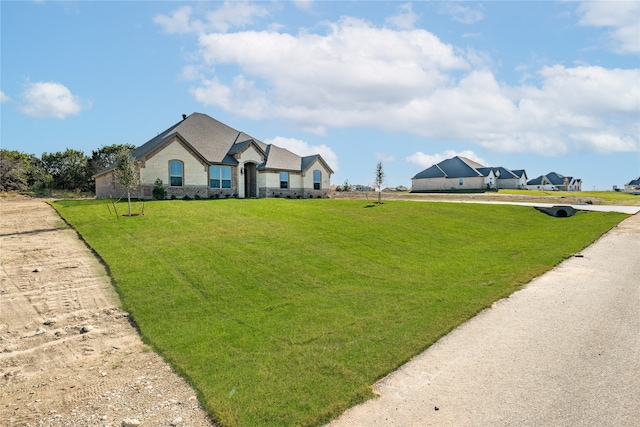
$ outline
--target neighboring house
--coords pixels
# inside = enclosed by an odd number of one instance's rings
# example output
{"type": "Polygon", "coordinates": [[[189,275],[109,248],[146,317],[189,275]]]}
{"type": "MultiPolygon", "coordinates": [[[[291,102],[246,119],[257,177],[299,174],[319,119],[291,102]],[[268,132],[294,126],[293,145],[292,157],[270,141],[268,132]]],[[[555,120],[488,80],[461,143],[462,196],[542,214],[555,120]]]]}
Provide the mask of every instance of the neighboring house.
{"type": "MultiPolygon", "coordinates": [[[[204,114],[193,113],[150,140],[132,152],[140,178],[140,185],[135,195],[141,198],[151,198],[156,180],[160,180],[169,197],[238,197],[242,198],[257,197],[326,197],[330,190],[330,177],[334,173],[320,155],[300,156],[273,144],[266,144],[242,132],[236,130],[204,114]]],[[[113,165],[95,175],[97,198],[119,197],[123,192],[116,185],[113,165]]]]}
{"type": "Polygon", "coordinates": [[[515,189],[525,188],[526,174],[524,170],[513,171],[503,167],[488,167],[464,157],[456,156],[429,167],[412,177],[412,192],[447,191],[468,191],[507,188],[515,189]]]}
{"type": "Polygon", "coordinates": [[[577,178],[564,176],[555,172],[551,172],[549,173],[538,177],[527,182],[527,188],[534,190],[572,191],[581,191],[582,180],[577,178]]]}
{"type": "Polygon", "coordinates": [[[635,191],[640,190],[640,177],[637,177],[639,178],[630,181],[624,185],[624,190],[627,191],[635,191]]]}

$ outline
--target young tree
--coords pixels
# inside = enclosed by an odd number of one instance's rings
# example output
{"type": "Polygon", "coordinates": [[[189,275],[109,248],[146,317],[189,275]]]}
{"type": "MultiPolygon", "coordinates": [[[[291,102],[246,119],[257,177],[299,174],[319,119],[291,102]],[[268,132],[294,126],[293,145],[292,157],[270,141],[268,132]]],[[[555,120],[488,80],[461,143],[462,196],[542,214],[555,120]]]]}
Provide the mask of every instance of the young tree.
{"type": "Polygon", "coordinates": [[[139,184],[139,178],[136,169],[135,160],[131,155],[131,149],[124,147],[117,152],[115,160],[116,166],[116,182],[127,190],[128,206],[128,216],[131,216],[131,199],[130,194],[132,190],[137,188],[139,184]]]}
{"type": "Polygon", "coordinates": [[[115,163],[117,153],[122,149],[134,150],[136,147],[131,144],[113,144],[109,145],[103,146],[97,150],[93,150],[91,156],[88,160],[88,170],[89,174],[88,179],[88,184],[90,188],[95,188],[95,180],[92,176],[109,166],[115,163]]]}
{"type": "Polygon", "coordinates": [[[381,203],[381,194],[383,183],[384,185],[385,175],[383,169],[382,160],[377,163],[374,184],[374,188],[376,188],[378,192],[378,203],[381,203]]]}

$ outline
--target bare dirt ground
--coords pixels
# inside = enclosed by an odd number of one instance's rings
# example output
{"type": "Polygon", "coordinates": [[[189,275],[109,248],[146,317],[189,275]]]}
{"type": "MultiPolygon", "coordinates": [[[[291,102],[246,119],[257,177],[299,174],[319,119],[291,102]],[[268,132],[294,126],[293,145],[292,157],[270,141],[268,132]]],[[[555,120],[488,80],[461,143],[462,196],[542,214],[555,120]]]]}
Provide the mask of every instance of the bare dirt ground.
{"type": "Polygon", "coordinates": [[[156,354],[143,344],[136,330],[129,321],[128,314],[122,310],[105,269],[72,229],[68,228],[53,209],[41,199],[0,200],[0,426],[136,426],[214,426],[199,404],[195,392],[156,354]]]}

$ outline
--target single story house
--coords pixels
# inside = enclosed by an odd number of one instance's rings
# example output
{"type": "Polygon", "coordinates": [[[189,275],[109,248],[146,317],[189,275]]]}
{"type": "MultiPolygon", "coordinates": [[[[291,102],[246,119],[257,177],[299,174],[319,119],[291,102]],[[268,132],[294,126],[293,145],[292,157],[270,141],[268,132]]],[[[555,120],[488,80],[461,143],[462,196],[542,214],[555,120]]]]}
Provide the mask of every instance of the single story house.
{"type": "Polygon", "coordinates": [[[527,189],[538,190],[567,191],[581,191],[582,180],[577,178],[565,176],[555,172],[551,172],[549,173],[538,177],[527,182],[527,189]]]}
{"type": "Polygon", "coordinates": [[[527,176],[525,170],[512,170],[502,167],[487,167],[465,157],[457,156],[447,159],[420,172],[413,177],[411,192],[450,191],[471,191],[506,188],[514,189],[525,188],[527,176]]]}
{"type": "MultiPolygon", "coordinates": [[[[330,191],[330,179],[333,171],[320,155],[300,156],[276,145],[265,143],[240,131],[234,129],[204,114],[193,113],[146,142],[132,152],[141,185],[131,195],[145,199],[151,198],[156,181],[160,180],[169,197],[237,197],[241,198],[288,197],[295,198],[326,197],[330,191]]],[[[118,187],[115,177],[115,164],[95,174],[96,198],[120,197],[124,190],[118,187]]]]}
{"type": "Polygon", "coordinates": [[[640,177],[637,177],[639,178],[630,181],[624,185],[624,190],[627,191],[635,191],[640,190],[640,177]]]}

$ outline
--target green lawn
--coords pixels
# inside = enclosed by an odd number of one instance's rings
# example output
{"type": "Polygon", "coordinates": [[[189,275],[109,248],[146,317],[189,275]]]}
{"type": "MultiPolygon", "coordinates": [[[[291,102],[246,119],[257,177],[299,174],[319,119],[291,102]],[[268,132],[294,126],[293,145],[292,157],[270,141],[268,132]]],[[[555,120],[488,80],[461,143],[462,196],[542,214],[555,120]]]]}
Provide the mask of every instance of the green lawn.
{"type": "Polygon", "coordinates": [[[586,200],[594,200],[602,204],[627,205],[636,205],[640,204],[640,196],[632,194],[628,192],[602,191],[581,191],[575,192],[532,190],[515,190],[501,189],[498,193],[505,194],[510,194],[533,197],[568,198],[573,197],[586,200]]]}
{"type": "MultiPolygon", "coordinates": [[[[523,206],[388,201],[384,205],[369,206],[364,200],[294,200],[280,199],[146,202],[143,216],[116,219],[108,201],[59,201],[52,204],[106,262],[124,305],[136,321],[144,338],[195,386],[206,409],[225,426],[283,426],[324,424],[352,405],[373,397],[370,385],[436,341],[450,330],[584,247],[627,216],[614,213],[580,213],[570,218],[555,218],[523,206]]],[[[132,210],[139,212],[143,207],[137,202],[132,210]]],[[[125,204],[118,204],[120,213],[126,212],[125,204]]]]}

